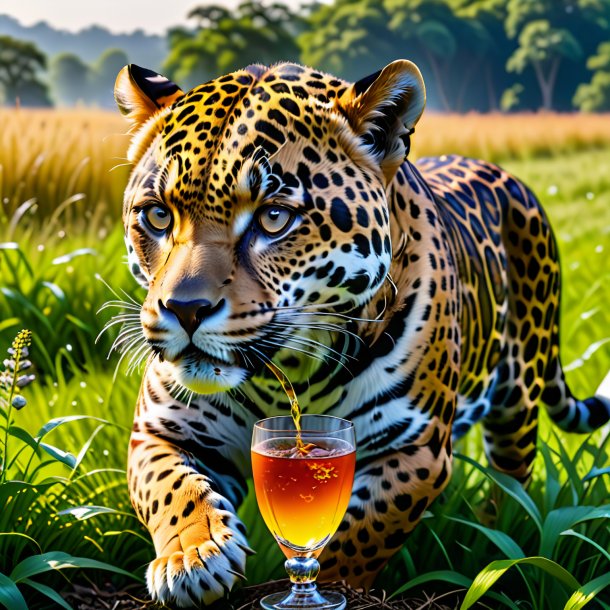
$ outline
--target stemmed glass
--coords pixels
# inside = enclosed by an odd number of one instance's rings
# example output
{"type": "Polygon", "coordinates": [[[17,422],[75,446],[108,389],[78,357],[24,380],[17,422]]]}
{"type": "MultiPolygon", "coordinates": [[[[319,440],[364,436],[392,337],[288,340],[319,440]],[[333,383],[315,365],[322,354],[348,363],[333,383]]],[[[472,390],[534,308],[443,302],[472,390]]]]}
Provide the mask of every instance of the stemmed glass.
{"type": "Polygon", "coordinates": [[[321,415],[302,415],[301,420],[301,433],[299,439],[291,416],[280,416],[261,420],[255,424],[252,439],[252,465],[256,497],[263,519],[287,558],[285,567],[293,586],[288,592],[269,595],[261,600],[261,607],[267,610],[302,609],[327,609],[340,610],[346,607],[345,597],[338,592],[318,591],[315,581],[320,568],[317,558],[340,524],[348,505],[352,489],[355,466],[355,439],[353,423],[340,418],[321,415]]]}

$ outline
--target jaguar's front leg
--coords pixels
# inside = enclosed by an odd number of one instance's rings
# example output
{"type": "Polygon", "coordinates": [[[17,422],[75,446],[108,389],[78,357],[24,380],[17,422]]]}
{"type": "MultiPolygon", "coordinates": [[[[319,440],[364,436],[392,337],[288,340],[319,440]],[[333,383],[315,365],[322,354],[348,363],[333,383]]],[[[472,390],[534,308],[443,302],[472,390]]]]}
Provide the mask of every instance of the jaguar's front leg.
{"type": "Polygon", "coordinates": [[[210,603],[224,596],[244,573],[246,555],[248,551],[245,528],[235,514],[235,509],[229,500],[213,490],[210,479],[199,472],[192,456],[175,444],[151,434],[144,433],[136,429],[132,434],[130,446],[128,475],[131,499],[140,520],[147,526],[154,543],[156,558],[149,566],[147,573],[148,588],[153,599],[186,607],[210,603]]]}
{"type": "Polygon", "coordinates": [[[346,515],[337,533],[320,557],[321,571],[320,580],[344,580],[353,586],[369,589],[380,570],[405,541],[409,532],[416,526],[425,510],[441,492],[449,481],[452,462],[451,451],[450,428],[432,421],[416,443],[384,455],[357,469],[352,496],[346,515]]]}

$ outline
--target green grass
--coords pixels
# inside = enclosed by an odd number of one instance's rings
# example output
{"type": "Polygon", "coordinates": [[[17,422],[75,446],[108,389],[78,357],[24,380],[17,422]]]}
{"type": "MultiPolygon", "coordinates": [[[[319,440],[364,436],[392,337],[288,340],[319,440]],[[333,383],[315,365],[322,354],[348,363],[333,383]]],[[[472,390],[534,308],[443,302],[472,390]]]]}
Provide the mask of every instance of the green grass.
{"type": "MultiPolygon", "coordinates": [[[[116,332],[111,331],[96,344],[95,339],[111,311],[96,312],[105,301],[115,298],[99,276],[115,288],[142,298],[125,265],[118,211],[107,215],[108,193],[118,192],[123,177],[108,174],[112,187],[102,185],[104,173],[97,175],[87,200],[99,195],[103,199],[97,221],[61,214],[51,221],[52,204],[15,216],[20,194],[11,190],[10,210],[0,228],[0,352],[9,346],[19,328],[30,328],[35,335],[31,355],[40,378],[23,392],[29,404],[15,415],[15,424],[35,439],[47,421],[70,416],[89,416],[64,423],[43,438],[59,451],[54,455],[27,445],[8,475],[12,480],[29,480],[38,488],[0,512],[0,532],[24,534],[0,537],[0,574],[9,575],[19,561],[36,554],[62,551],[74,557],[107,562],[140,576],[153,551],[146,533],[131,513],[124,471],[131,420],[139,383],[138,374],[127,378],[124,365],[113,379],[118,356],[106,357],[116,332]],[[33,453],[29,473],[26,478],[27,458],[33,453]]],[[[456,459],[453,481],[379,579],[378,585],[391,593],[403,590],[405,594],[466,588],[491,561],[543,556],[561,566],[582,585],[610,571],[610,520],[591,511],[609,502],[608,449],[600,432],[590,438],[560,433],[542,416],[541,445],[533,481],[527,491],[502,492],[505,481],[486,469],[479,432],[476,428],[455,449],[465,457],[456,459]]],[[[551,157],[503,161],[503,166],[527,182],[541,198],[557,234],[563,266],[562,355],[569,383],[576,395],[590,396],[610,367],[610,147],[551,157]]],[[[506,598],[540,610],[563,608],[571,589],[538,565],[512,566],[493,586],[496,597],[484,602],[490,607],[511,607],[506,598]]],[[[281,556],[262,524],[251,495],[239,512],[249,526],[252,544],[260,553],[249,560],[248,575],[250,585],[282,574],[281,556]]],[[[41,573],[39,582],[61,590],[67,579],[83,579],[78,571],[41,573]]],[[[39,590],[18,584],[30,607],[45,607],[39,590]]],[[[78,193],[65,186],[53,206],[78,193]]],[[[11,437],[11,446],[18,450],[26,437],[11,437]]],[[[603,589],[597,598],[610,607],[610,595],[603,589]]],[[[103,154],[93,145],[88,156],[103,154]]],[[[108,576],[89,573],[89,577],[101,579],[108,576]]],[[[89,185],[72,181],[86,191],[89,185]]],[[[44,189],[35,196],[44,200],[44,189]]]]}

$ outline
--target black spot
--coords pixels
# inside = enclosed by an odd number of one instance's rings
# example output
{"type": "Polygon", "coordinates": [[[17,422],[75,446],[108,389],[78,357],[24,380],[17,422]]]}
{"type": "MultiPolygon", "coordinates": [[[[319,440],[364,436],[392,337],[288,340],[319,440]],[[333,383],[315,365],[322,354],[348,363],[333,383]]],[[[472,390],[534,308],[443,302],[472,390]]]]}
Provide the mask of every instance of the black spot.
{"type": "Polygon", "coordinates": [[[352,228],[353,225],[350,210],[341,198],[336,197],[332,199],[330,212],[332,221],[338,229],[344,232],[349,232],[352,228]]]}
{"type": "Polygon", "coordinates": [[[280,106],[292,114],[296,116],[300,116],[300,110],[298,105],[292,100],[288,98],[282,98],[279,102],[280,106]]]}
{"type": "Polygon", "coordinates": [[[352,541],[348,539],[347,541],[343,543],[342,548],[342,549],[346,556],[351,557],[355,556],[357,552],[357,550],[355,546],[352,541]]]}
{"type": "Polygon", "coordinates": [[[303,154],[305,158],[309,161],[313,163],[319,163],[321,160],[318,154],[314,149],[309,146],[306,146],[303,150],[303,154]]]}
{"type": "Polygon", "coordinates": [[[329,186],[329,182],[327,178],[324,174],[318,173],[313,176],[312,181],[315,186],[321,189],[327,188],[329,186]]]}
{"type": "Polygon", "coordinates": [[[396,548],[400,546],[404,543],[406,536],[405,532],[401,529],[399,529],[384,538],[384,548],[389,549],[396,548]]]}
{"type": "Polygon", "coordinates": [[[416,503],[414,507],[409,516],[409,521],[414,522],[418,520],[425,509],[428,503],[428,497],[423,497],[416,503]]]}
{"type": "Polygon", "coordinates": [[[410,494],[406,493],[404,494],[399,494],[394,498],[394,502],[396,506],[400,511],[404,511],[408,509],[412,504],[412,499],[410,494]]]}
{"type": "Polygon", "coordinates": [[[353,237],[353,242],[357,250],[362,256],[364,259],[370,255],[370,244],[368,239],[364,235],[360,234],[355,234],[353,237]]]}
{"type": "Polygon", "coordinates": [[[195,504],[191,499],[187,504],[182,513],[182,517],[185,518],[189,516],[194,511],[195,507],[195,504]]]}

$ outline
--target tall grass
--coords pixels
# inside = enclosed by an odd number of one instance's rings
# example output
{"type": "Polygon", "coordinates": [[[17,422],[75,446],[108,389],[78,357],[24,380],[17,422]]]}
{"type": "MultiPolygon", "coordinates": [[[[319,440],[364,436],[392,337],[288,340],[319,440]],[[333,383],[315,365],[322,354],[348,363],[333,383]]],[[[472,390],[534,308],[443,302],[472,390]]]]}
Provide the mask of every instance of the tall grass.
{"type": "MultiPolygon", "coordinates": [[[[25,508],[0,512],[0,533],[21,532],[33,538],[43,552],[59,552],[110,563],[140,576],[153,551],[147,535],[131,512],[124,472],[129,430],[139,383],[138,375],[127,377],[122,369],[114,379],[115,358],[107,359],[114,331],[95,339],[111,312],[96,312],[113,295],[101,279],[141,300],[142,295],[125,266],[120,221],[122,193],[129,168],[110,169],[126,155],[125,123],[116,115],[88,112],[18,111],[0,111],[0,351],[23,326],[34,330],[31,356],[40,378],[27,392],[29,407],[19,413],[19,426],[34,439],[48,421],[73,417],[48,433],[47,442],[79,460],[77,469],[60,462],[47,465],[39,472],[62,479],[62,485],[37,496],[34,519],[23,519],[25,508]]],[[[559,512],[581,516],[608,501],[608,448],[601,432],[587,439],[555,431],[543,415],[540,454],[528,493],[507,494],[494,474],[486,470],[479,430],[475,429],[459,444],[454,479],[377,583],[390,592],[466,588],[491,561],[541,555],[563,567],[581,585],[610,571],[608,521],[599,516],[544,535],[536,524],[555,520],[559,512]]],[[[608,117],[572,115],[430,116],[423,118],[414,140],[414,156],[457,152],[494,159],[526,181],[539,195],[557,234],[563,267],[562,356],[571,388],[581,396],[590,396],[610,367],[610,123],[608,117]]],[[[563,607],[571,591],[533,565],[511,567],[494,586],[490,607],[527,607],[545,610],[563,607]]],[[[250,584],[283,575],[280,555],[261,521],[252,494],[239,511],[260,554],[249,559],[248,576],[250,584]]],[[[22,537],[0,537],[0,573],[32,551],[22,537]]],[[[31,587],[25,597],[35,605],[39,599],[31,587]]],[[[603,589],[597,599],[610,605],[610,597],[603,589]]],[[[43,454],[35,456],[34,465],[43,464],[43,454]]]]}
{"type": "Polygon", "coordinates": [[[0,109],[0,222],[10,220],[18,209],[17,221],[36,210],[38,218],[60,220],[51,227],[56,231],[61,231],[61,222],[82,228],[85,222],[103,228],[120,216],[122,195],[129,168],[124,165],[128,139],[125,121],[117,114],[92,110],[58,112],[53,110],[0,109]]]}
{"type": "Polygon", "coordinates": [[[562,153],[571,153],[598,148],[606,148],[610,142],[610,115],[582,114],[561,114],[549,112],[511,115],[470,113],[465,115],[425,113],[416,128],[416,133],[413,139],[413,154],[417,157],[446,154],[458,154],[497,162],[512,159],[530,159],[534,157],[552,157],[562,153]]]}

